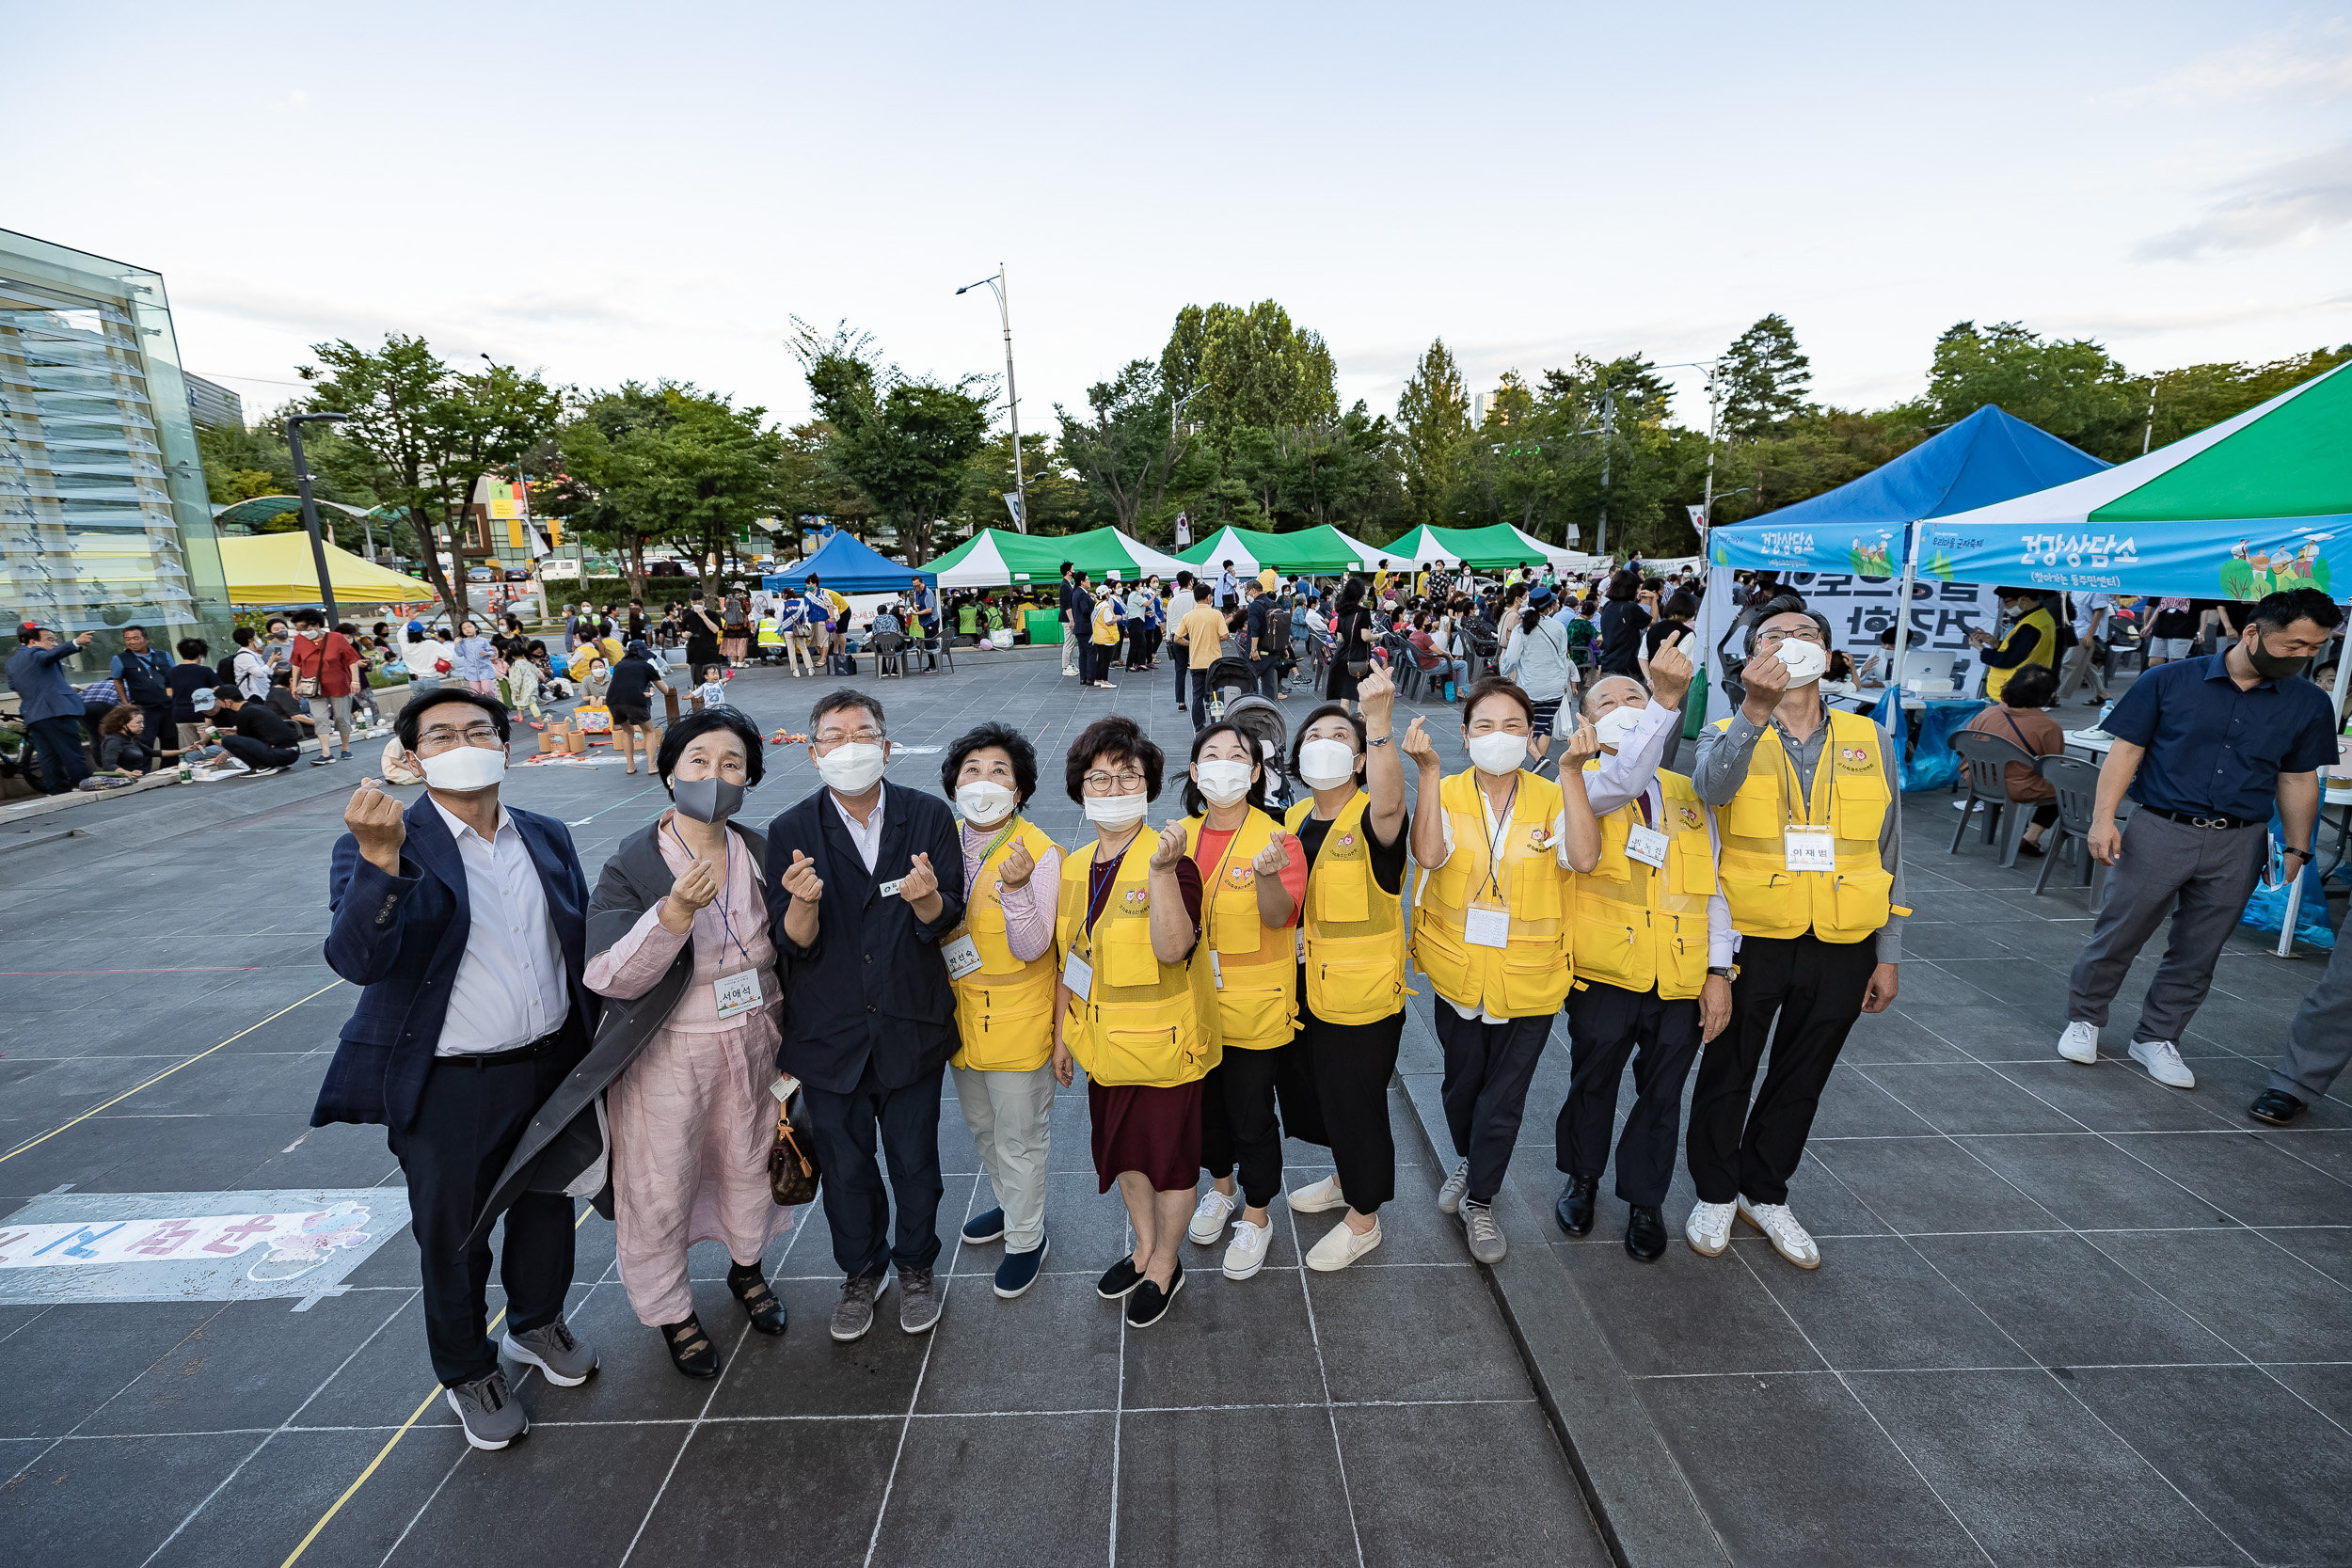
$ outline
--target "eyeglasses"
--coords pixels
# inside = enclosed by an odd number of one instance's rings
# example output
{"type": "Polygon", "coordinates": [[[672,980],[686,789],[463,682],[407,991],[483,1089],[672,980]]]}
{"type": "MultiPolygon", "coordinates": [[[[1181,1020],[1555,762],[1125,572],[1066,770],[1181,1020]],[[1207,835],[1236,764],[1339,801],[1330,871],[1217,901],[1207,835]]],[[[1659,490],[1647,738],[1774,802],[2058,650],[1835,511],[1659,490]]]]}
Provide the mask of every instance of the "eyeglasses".
{"type": "Polygon", "coordinates": [[[1791,640],[1806,641],[1819,645],[1824,645],[1824,640],[1817,628],[1761,630],[1755,637],[1757,643],[1775,643],[1791,640]]]}
{"type": "Polygon", "coordinates": [[[814,738],[817,745],[831,746],[852,742],[862,744],[871,745],[880,743],[883,737],[882,732],[868,726],[852,732],[828,731],[818,734],[814,738]]]}
{"type": "Polygon", "coordinates": [[[1114,773],[1094,769],[1085,774],[1082,781],[1085,790],[1096,793],[1128,793],[1144,786],[1145,775],[1139,770],[1124,770],[1114,773]]]}
{"type": "Polygon", "coordinates": [[[441,747],[462,744],[488,747],[501,744],[496,727],[486,722],[479,722],[461,729],[440,726],[423,730],[419,736],[419,745],[441,747]]]}

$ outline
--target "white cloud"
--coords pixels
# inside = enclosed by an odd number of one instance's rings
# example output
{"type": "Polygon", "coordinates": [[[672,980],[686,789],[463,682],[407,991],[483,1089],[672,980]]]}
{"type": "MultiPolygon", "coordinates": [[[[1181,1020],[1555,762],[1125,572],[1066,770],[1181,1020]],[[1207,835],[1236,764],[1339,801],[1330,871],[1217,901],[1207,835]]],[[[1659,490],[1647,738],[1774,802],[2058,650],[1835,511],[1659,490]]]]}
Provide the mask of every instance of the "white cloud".
{"type": "Polygon", "coordinates": [[[2193,260],[2210,253],[2264,249],[2296,241],[2305,241],[2352,221],[2352,141],[2273,166],[2231,187],[2200,219],[2141,242],[2133,252],[2135,260],[2193,260]]]}
{"type": "Polygon", "coordinates": [[[2336,17],[2315,26],[2276,30],[2233,49],[2221,51],[2158,81],[2108,93],[2100,101],[2119,108],[2202,108],[2217,103],[2256,101],[2286,94],[2314,94],[2324,97],[2352,96],[2352,23],[2336,17]]]}

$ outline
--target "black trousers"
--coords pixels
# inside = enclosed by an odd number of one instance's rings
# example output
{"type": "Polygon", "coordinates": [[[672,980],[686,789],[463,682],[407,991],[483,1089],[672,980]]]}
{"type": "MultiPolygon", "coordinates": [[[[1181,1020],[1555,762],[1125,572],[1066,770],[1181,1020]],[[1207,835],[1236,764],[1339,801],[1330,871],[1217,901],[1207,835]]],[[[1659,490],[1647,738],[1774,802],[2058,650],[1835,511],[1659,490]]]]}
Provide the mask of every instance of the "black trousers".
{"type": "Polygon", "coordinates": [[[938,1131],[945,1063],[900,1088],[882,1087],[870,1060],[858,1086],[844,1095],[803,1085],[823,1172],[819,1189],[838,1266],[848,1278],[880,1276],[887,1261],[902,1270],[930,1268],[941,1249],[936,1214],[944,1192],[938,1149],[938,1131]],[[877,1131],[890,1177],[887,1195],[876,1155],[877,1131]],[[897,1199],[896,1235],[892,1236],[890,1204],[897,1199]]]}
{"type": "Polygon", "coordinates": [[[1263,1208],[1281,1193],[1282,1135],[1276,1113],[1276,1081],[1284,1065],[1287,1047],[1265,1050],[1227,1049],[1203,1082],[1201,1126],[1202,1166],[1214,1178],[1224,1179],[1239,1168],[1239,1183],[1249,1207],[1263,1208]]]}
{"type": "Polygon", "coordinates": [[[256,770],[288,767],[300,758],[298,750],[280,747],[272,747],[255,738],[240,735],[223,734],[222,744],[226,751],[256,770]]]}
{"type": "Polygon", "coordinates": [[[1678,1139],[1681,1093],[1702,1041],[1697,1000],[1662,1000],[1655,990],[1642,993],[1597,982],[1572,991],[1566,1004],[1571,1040],[1572,1081],[1556,1123],[1555,1164],[1564,1174],[1597,1180],[1608,1162],[1620,1083],[1629,1057],[1632,1058],[1636,1100],[1616,1148],[1616,1197],[1631,1205],[1661,1206],[1670,1185],[1678,1139]]]}
{"type": "Polygon", "coordinates": [[[1495,1025],[1463,1017],[1441,996],[1432,1007],[1444,1062],[1441,1096],[1455,1154],[1469,1161],[1469,1197],[1480,1203],[1490,1202],[1503,1180],[1523,1116],[1526,1096],[1535,1067],[1548,1042],[1554,1015],[1510,1019],[1495,1025]]]}
{"type": "Polygon", "coordinates": [[[74,716],[62,716],[27,721],[25,727],[36,752],[40,768],[40,783],[44,792],[52,795],[69,792],[91,771],[83,749],[81,721],[74,716]]]}
{"type": "Polygon", "coordinates": [[[1259,693],[1270,699],[1279,696],[1279,658],[1270,656],[1264,658],[1249,660],[1249,665],[1259,693]]]}
{"type": "Polygon", "coordinates": [[[1828,944],[1809,932],[1792,939],[1742,938],[1729,1024],[1705,1048],[1693,1090],[1687,1163],[1702,1202],[1728,1202],[1741,1195],[1757,1203],[1785,1203],[1789,1180],[1801,1160],[1819,1099],[1860,1008],[1877,959],[1875,941],[1828,944]],[[1771,1063],[1751,1107],[1749,1094],[1770,1038],[1771,1063]]]}
{"type": "Polygon", "coordinates": [[[1398,1059],[1404,1010],[1373,1023],[1343,1025],[1317,1019],[1307,1002],[1303,972],[1300,986],[1302,1032],[1282,1051],[1295,1067],[1280,1082],[1283,1126],[1289,1136],[1331,1148],[1338,1179],[1351,1209],[1370,1216],[1394,1196],[1395,1149],[1387,1095],[1398,1059]]]}
{"type": "Polygon", "coordinates": [[[1189,672],[1189,649],[1176,647],[1173,658],[1176,702],[1181,712],[1186,707],[1187,676],[1189,672]]]}
{"type": "MultiPolygon", "coordinates": [[[[535,1111],[565,1075],[563,1055],[552,1050],[532,1060],[485,1066],[459,1057],[436,1058],[409,1127],[389,1132],[388,1142],[405,1177],[415,1237],[419,1243],[427,1343],[436,1376],[446,1386],[478,1379],[497,1368],[497,1353],[486,1336],[486,1290],[491,1269],[491,1244],[465,1245],[478,1214],[535,1111]]],[[[560,1317],[574,1271],[575,1215],[572,1200],[562,1194],[525,1194],[505,1212],[499,1275],[507,1297],[507,1331],[520,1333],[560,1317]]]]}

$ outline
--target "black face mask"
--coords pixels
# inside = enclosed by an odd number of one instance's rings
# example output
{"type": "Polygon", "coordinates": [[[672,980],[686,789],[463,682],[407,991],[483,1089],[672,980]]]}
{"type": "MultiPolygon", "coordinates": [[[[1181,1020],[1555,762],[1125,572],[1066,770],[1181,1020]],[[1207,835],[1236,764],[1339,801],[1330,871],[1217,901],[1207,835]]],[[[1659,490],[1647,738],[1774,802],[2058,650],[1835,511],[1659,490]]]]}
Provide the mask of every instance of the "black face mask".
{"type": "Polygon", "coordinates": [[[2307,657],[2288,657],[2271,654],[2264,647],[2259,632],[2253,641],[2246,645],[2249,660],[2259,674],[2271,680],[2280,680],[2299,674],[2310,661],[2307,657]]]}
{"type": "Polygon", "coordinates": [[[707,824],[723,822],[740,809],[746,787],[713,776],[707,779],[676,782],[673,787],[674,801],[679,813],[696,821],[707,824]]]}

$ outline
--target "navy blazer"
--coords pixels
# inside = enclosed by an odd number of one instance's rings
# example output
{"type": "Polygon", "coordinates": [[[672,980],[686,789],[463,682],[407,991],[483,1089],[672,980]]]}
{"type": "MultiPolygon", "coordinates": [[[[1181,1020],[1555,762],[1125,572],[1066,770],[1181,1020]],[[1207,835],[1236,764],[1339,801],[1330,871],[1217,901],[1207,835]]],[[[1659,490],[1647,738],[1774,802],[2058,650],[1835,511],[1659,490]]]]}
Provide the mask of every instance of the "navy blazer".
{"type": "Polygon", "coordinates": [[[883,1087],[904,1087],[945,1063],[957,1048],[954,993],[939,943],[963,919],[963,859],[954,814],[940,798],[885,781],[883,835],[874,872],[868,873],[827,789],[820,789],[777,816],[767,831],[771,940],[791,963],[779,1066],[820,1090],[845,1094],[856,1088],[870,1058],[883,1087]],[[793,900],[781,882],[796,848],[812,859],[823,886],[816,942],[801,947],[786,934],[785,921],[793,900]],[[938,920],[921,923],[902,897],[878,894],[879,884],[903,878],[915,852],[928,853],[944,906],[938,920]]]}
{"type": "MultiPolygon", "coordinates": [[[[389,876],[361,856],[355,837],[346,832],[334,847],[330,873],[331,926],[324,945],[327,965],[342,978],[364,988],[355,1013],[344,1024],[312,1114],[311,1126],[341,1120],[406,1128],[412,1119],[437,1045],[451,991],[469,934],[471,919],[465,871],[454,838],[427,794],[406,809],[399,877],[389,876]]],[[[551,922],[565,961],[578,1049],[583,1053],[597,1022],[599,1000],[583,987],[588,889],[567,828],[558,819],[509,806],[508,811],[538,871],[551,922]]]]}

